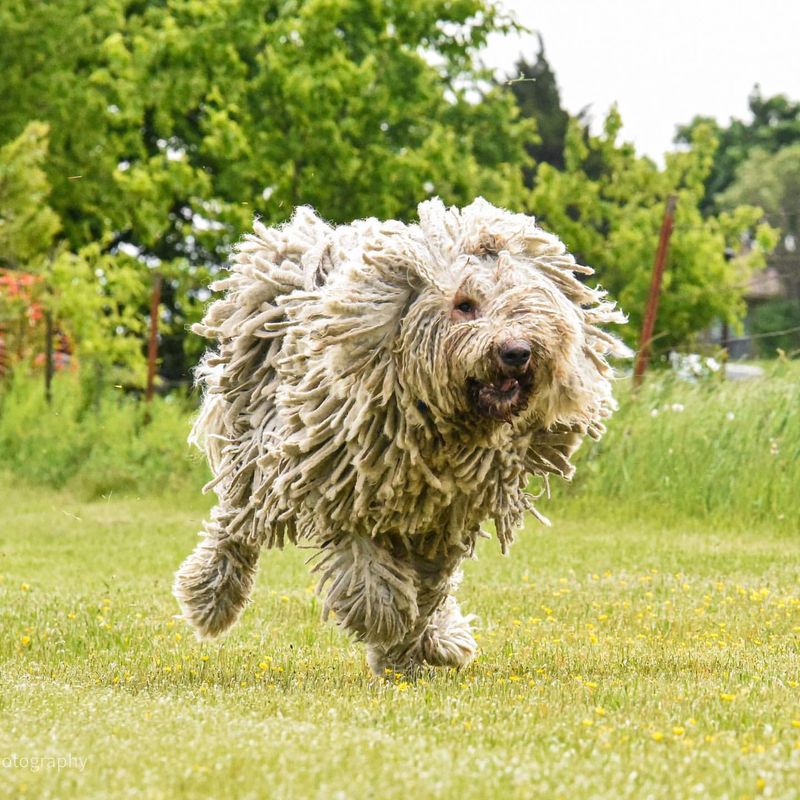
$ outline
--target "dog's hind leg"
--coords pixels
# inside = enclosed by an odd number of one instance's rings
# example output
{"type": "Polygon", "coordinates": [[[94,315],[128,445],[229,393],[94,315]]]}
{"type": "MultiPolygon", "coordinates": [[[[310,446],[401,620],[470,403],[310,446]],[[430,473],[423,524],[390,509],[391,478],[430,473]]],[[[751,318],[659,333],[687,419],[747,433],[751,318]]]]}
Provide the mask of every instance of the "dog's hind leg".
{"type": "Polygon", "coordinates": [[[253,587],[259,552],[259,547],[238,539],[225,536],[223,527],[214,518],[206,524],[206,535],[177,571],[172,592],[179,603],[183,618],[194,627],[199,638],[215,637],[225,631],[236,621],[247,602],[253,587]]]}
{"type": "Polygon", "coordinates": [[[318,592],[325,592],[324,615],[334,614],[338,624],[371,647],[388,649],[405,639],[418,620],[417,594],[412,566],[369,538],[356,536],[345,536],[322,547],[322,556],[314,571],[321,574],[318,592]]]}
{"type": "Polygon", "coordinates": [[[448,595],[442,605],[435,611],[422,635],[419,646],[420,653],[425,662],[433,666],[455,667],[460,668],[466,666],[474,658],[477,648],[477,644],[472,632],[471,623],[474,619],[473,615],[463,615],[454,596],[448,595]]]}

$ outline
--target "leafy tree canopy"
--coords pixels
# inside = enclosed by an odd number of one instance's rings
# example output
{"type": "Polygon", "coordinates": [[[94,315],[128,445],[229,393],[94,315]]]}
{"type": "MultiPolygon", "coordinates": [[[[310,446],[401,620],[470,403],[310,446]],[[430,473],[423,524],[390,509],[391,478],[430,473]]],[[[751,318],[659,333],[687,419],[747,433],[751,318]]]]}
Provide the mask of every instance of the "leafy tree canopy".
{"type": "Polygon", "coordinates": [[[32,118],[50,124],[50,151],[45,168],[52,190],[50,202],[61,221],[63,239],[73,253],[101,241],[108,252],[127,254],[139,263],[143,285],[150,267],[165,274],[163,351],[185,375],[184,328],[199,315],[210,270],[223,263],[228,249],[258,214],[268,223],[283,221],[297,204],[311,204],[333,222],[365,216],[410,217],[424,195],[437,194],[449,202],[464,203],[479,194],[504,205],[520,204],[526,124],[517,121],[512,96],[497,88],[483,89],[472,58],[491,32],[512,27],[491,2],[481,0],[171,0],[162,3],[143,0],[11,0],[0,8],[0,74],[0,136],[17,136],[32,118]]]}
{"type": "Polygon", "coordinates": [[[47,125],[31,121],[24,129],[20,135],[0,148],[0,267],[16,268],[24,265],[34,272],[43,255],[51,245],[60,227],[59,218],[47,204],[50,188],[43,166],[47,156],[47,125]]]}
{"type": "Polygon", "coordinates": [[[722,126],[713,118],[697,116],[688,124],[679,127],[674,141],[685,144],[691,143],[695,129],[701,126],[711,127],[719,143],[709,172],[705,182],[705,192],[702,203],[703,211],[711,211],[715,206],[716,198],[734,182],[738,168],[745,162],[753,151],[758,150],[773,153],[788,145],[800,142],[800,102],[795,102],[780,94],[765,99],[760,89],[757,85],[749,97],[749,109],[753,118],[749,121],[733,118],[727,126],[722,126]]]}
{"type": "Polygon", "coordinates": [[[548,164],[539,164],[529,206],[545,226],[557,232],[584,262],[596,267],[599,279],[630,315],[630,323],[623,332],[630,344],[636,344],[650,282],[652,265],[667,196],[677,194],[678,202],[674,232],[672,236],[657,323],[658,349],[683,343],[718,318],[737,323],[743,312],[742,289],[751,270],[763,263],[764,255],[774,244],[775,230],[761,223],[762,209],[747,204],[704,218],[699,206],[717,145],[712,127],[697,125],[688,150],[667,155],[665,168],[659,169],[651,159],[637,156],[631,144],[616,144],[622,121],[616,110],[612,109],[599,136],[590,135],[580,120],[572,120],[567,134],[564,171],[559,171],[548,164]],[[756,230],[758,245],[747,254],[727,261],[726,248],[738,248],[742,235],[756,230]]]}
{"type": "MultiPolygon", "coordinates": [[[[800,141],[773,152],[756,148],[739,167],[734,182],[716,199],[720,208],[733,208],[743,203],[756,204],[763,208],[767,219],[781,230],[779,244],[768,261],[780,274],[788,295],[788,300],[783,310],[795,308],[791,327],[800,325],[800,141]]],[[[790,326],[785,324],[774,330],[790,326]]]]}
{"type": "MultiPolygon", "coordinates": [[[[570,115],[561,105],[560,93],[555,74],[545,55],[544,44],[540,35],[538,52],[534,63],[521,58],[515,65],[515,77],[509,80],[521,117],[535,121],[536,131],[527,142],[526,149],[534,164],[547,163],[558,169],[564,169],[564,150],[570,115]]],[[[531,187],[536,168],[531,165],[525,168],[526,185],[531,187]]]]}

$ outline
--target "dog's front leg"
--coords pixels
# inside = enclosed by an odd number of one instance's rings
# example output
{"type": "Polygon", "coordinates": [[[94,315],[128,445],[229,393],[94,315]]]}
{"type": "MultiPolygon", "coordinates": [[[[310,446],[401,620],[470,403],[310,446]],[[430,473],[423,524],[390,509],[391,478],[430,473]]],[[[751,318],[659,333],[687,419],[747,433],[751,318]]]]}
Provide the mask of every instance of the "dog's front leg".
{"type": "Polygon", "coordinates": [[[173,593],[179,603],[183,618],[194,627],[199,638],[214,637],[228,629],[237,619],[247,603],[253,586],[260,547],[225,534],[224,514],[218,506],[214,508],[211,519],[205,523],[205,536],[176,572],[173,593]]]}
{"type": "Polygon", "coordinates": [[[365,536],[347,535],[330,542],[322,548],[322,558],[314,570],[321,574],[318,591],[325,594],[324,613],[334,615],[338,624],[367,644],[370,650],[374,647],[387,650],[403,641],[414,627],[418,618],[417,593],[412,566],[396,557],[386,548],[365,536]]]}
{"type": "Polygon", "coordinates": [[[463,615],[453,594],[460,582],[461,574],[459,567],[465,552],[475,543],[470,541],[467,548],[450,549],[435,555],[428,555],[424,545],[416,553],[413,548],[402,555],[402,563],[412,571],[416,592],[418,615],[413,625],[409,626],[406,636],[398,642],[388,644],[379,642],[369,643],[368,660],[373,672],[381,675],[386,669],[413,675],[424,665],[460,668],[467,665],[474,657],[477,647],[471,628],[472,615],[463,615]]]}

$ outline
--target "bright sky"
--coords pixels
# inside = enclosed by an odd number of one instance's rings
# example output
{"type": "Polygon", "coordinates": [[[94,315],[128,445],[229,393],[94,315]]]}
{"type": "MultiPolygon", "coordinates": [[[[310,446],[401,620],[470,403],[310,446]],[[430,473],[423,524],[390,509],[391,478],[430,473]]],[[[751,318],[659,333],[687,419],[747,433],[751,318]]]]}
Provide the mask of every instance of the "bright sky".
{"type": "MultiPolygon", "coordinates": [[[[522,24],[543,36],[546,55],[555,73],[565,109],[575,114],[589,104],[595,125],[601,121],[612,102],[617,101],[623,120],[622,138],[635,143],[637,150],[658,159],[671,148],[675,127],[699,113],[727,122],[731,116],[748,117],[747,98],[754,84],[759,83],[765,96],[781,93],[800,101],[800,1],[788,0],[612,0],[500,0],[504,8],[515,13],[522,24]]],[[[484,55],[485,63],[509,75],[520,52],[531,61],[538,49],[534,34],[520,37],[493,37],[484,55]]]]}

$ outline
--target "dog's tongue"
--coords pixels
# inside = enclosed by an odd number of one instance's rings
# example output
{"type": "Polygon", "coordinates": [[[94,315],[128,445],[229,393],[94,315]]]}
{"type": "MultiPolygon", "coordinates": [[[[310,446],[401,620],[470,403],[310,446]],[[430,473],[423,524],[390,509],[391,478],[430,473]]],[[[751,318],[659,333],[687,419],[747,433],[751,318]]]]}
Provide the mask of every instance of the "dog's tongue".
{"type": "Polygon", "coordinates": [[[501,381],[497,386],[500,391],[505,392],[511,391],[512,389],[516,388],[517,384],[517,380],[509,377],[501,381]]]}

